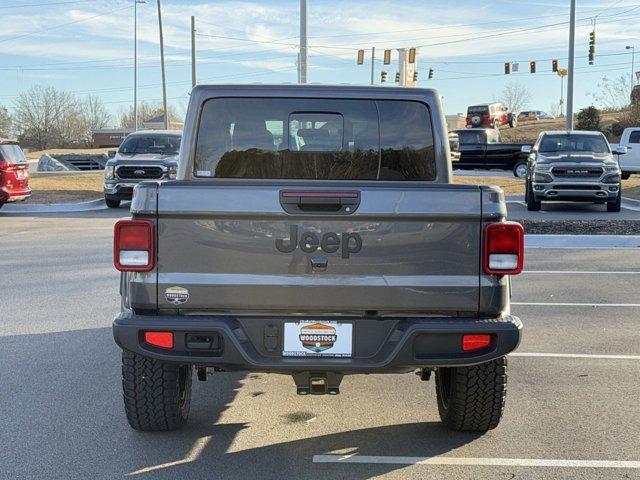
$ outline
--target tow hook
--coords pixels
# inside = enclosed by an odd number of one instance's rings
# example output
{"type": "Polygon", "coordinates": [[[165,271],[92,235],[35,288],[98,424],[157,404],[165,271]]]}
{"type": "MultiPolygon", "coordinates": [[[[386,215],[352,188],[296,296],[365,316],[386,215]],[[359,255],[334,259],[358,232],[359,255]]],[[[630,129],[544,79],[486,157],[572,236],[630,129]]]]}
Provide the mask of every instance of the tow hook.
{"type": "Polygon", "coordinates": [[[429,381],[433,370],[429,368],[424,368],[415,372],[417,376],[419,376],[421,381],[429,381]]]}

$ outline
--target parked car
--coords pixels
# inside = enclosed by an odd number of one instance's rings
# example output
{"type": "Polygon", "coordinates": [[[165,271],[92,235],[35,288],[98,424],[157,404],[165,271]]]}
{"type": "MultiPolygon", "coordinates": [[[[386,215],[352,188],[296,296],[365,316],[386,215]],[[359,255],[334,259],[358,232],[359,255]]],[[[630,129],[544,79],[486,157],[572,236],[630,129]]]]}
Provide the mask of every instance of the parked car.
{"type": "MultiPolygon", "coordinates": [[[[542,201],[569,201],[606,203],[608,212],[619,212],[621,208],[621,171],[618,162],[614,157],[609,144],[601,132],[583,131],[549,131],[541,133],[531,150],[528,160],[528,170],[525,195],[528,211],[540,211],[542,201]]],[[[625,150],[623,146],[617,153],[623,154],[625,150]]]]}
{"type": "Polygon", "coordinates": [[[518,122],[526,122],[531,121],[546,120],[552,119],[556,118],[542,111],[523,111],[518,114],[517,119],[518,122]]]}
{"type": "Polygon", "coordinates": [[[508,125],[514,127],[517,121],[516,116],[503,104],[499,102],[480,104],[468,107],[466,121],[467,128],[478,128],[487,127],[496,129],[502,125],[508,125]]]}
{"type": "Polygon", "coordinates": [[[109,208],[118,208],[122,200],[131,200],[134,187],[140,182],[146,180],[168,180],[176,178],[179,151],[182,132],[173,130],[144,130],[129,134],[125,139],[113,157],[106,164],[104,175],[104,186],[105,202],[109,208]]]}
{"type": "Polygon", "coordinates": [[[434,370],[439,414],[450,429],[482,432],[497,426],[503,413],[507,375],[506,355],[518,346],[522,324],[509,310],[510,284],[507,276],[522,271],[525,233],[519,224],[505,221],[506,207],[500,188],[474,185],[452,185],[440,96],[435,90],[419,89],[302,85],[197,85],[190,94],[177,182],[142,183],[135,189],[130,218],[115,223],[114,263],[121,272],[122,309],[113,322],[114,338],[122,349],[124,404],[128,421],[135,430],[175,430],[187,422],[193,369],[205,381],[211,368],[218,372],[239,370],[293,375],[297,394],[338,394],[344,374],[420,372],[420,380],[428,380],[434,370]],[[276,132],[284,133],[276,145],[276,132]]]}
{"type": "Polygon", "coordinates": [[[23,201],[31,195],[31,190],[29,186],[29,168],[28,161],[25,156],[17,141],[0,138],[0,207],[8,202],[23,201]]]}
{"type": "Polygon", "coordinates": [[[492,169],[511,170],[516,177],[525,177],[526,175],[528,153],[523,153],[522,147],[528,144],[514,143],[500,143],[500,131],[492,129],[463,129],[454,131],[458,137],[459,145],[458,149],[459,153],[459,158],[452,157],[452,167],[459,169],[483,169],[488,170],[492,169]]]}
{"type": "Polygon", "coordinates": [[[618,144],[611,144],[611,147],[618,159],[622,173],[622,179],[627,180],[632,174],[636,174],[640,173],[640,127],[625,128],[618,144]],[[616,153],[621,150],[625,150],[625,155],[619,155],[616,153]]]}

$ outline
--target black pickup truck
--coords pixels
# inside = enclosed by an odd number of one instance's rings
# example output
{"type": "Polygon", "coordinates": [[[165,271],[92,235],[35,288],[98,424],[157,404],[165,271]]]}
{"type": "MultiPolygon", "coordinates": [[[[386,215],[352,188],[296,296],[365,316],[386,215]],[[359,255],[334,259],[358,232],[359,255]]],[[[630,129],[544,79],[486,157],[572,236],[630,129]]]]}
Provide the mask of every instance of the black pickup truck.
{"type": "Polygon", "coordinates": [[[528,153],[522,152],[522,147],[530,144],[510,143],[500,143],[499,131],[492,129],[462,129],[452,132],[458,135],[459,141],[459,156],[452,156],[453,169],[491,169],[512,170],[515,176],[521,178],[527,176],[527,161],[528,153]]]}

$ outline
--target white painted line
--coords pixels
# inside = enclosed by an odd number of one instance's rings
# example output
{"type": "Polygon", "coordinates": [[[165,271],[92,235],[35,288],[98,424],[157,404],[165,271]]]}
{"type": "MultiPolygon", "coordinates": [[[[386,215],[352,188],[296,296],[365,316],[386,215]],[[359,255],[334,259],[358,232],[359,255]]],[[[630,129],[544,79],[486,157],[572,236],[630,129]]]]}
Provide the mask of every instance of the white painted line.
{"type": "Polygon", "coordinates": [[[451,465],[533,467],[580,468],[613,468],[640,469],[640,461],[591,460],[557,459],[530,459],[508,458],[479,458],[438,456],[428,457],[390,456],[346,455],[313,455],[313,463],[342,463],[365,464],[393,464],[416,465],[451,465]]]}
{"type": "Polygon", "coordinates": [[[596,354],[579,354],[557,353],[527,352],[515,352],[509,354],[509,357],[524,357],[547,358],[566,358],[589,359],[619,360],[640,360],[640,355],[618,355],[596,354]]]}
{"type": "Polygon", "coordinates": [[[612,303],[568,303],[534,302],[512,302],[511,305],[524,306],[540,306],[581,307],[636,307],[634,308],[640,307],[640,304],[634,303],[620,303],[616,304],[612,303]]]}
{"type": "Polygon", "coordinates": [[[558,270],[541,271],[531,270],[524,270],[521,274],[564,274],[577,275],[581,274],[596,275],[640,275],[640,271],[580,271],[558,270]]]}
{"type": "Polygon", "coordinates": [[[541,234],[530,234],[525,236],[525,244],[526,248],[569,249],[633,249],[640,248],[640,235],[563,235],[541,234]]]}
{"type": "Polygon", "coordinates": [[[164,469],[184,464],[190,463],[197,460],[211,439],[211,436],[205,436],[196,440],[184,459],[143,468],[139,470],[132,472],[126,475],[137,475],[150,472],[164,469]]]}

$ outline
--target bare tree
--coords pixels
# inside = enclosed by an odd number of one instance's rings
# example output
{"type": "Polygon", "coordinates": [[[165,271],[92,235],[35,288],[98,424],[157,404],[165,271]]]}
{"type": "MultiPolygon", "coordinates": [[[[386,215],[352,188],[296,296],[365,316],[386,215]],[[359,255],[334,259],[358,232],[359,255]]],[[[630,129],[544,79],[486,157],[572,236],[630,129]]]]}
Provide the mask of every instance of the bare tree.
{"type": "Polygon", "coordinates": [[[620,110],[629,106],[630,102],[631,92],[633,87],[629,76],[625,75],[621,75],[613,80],[605,76],[596,86],[597,91],[590,93],[596,104],[603,109],[608,110],[620,110]]]}
{"type": "Polygon", "coordinates": [[[549,110],[549,114],[555,117],[559,117],[563,114],[561,106],[559,102],[552,102],[550,105],[549,110]]]}
{"type": "MultiPolygon", "coordinates": [[[[156,117],[163,115],[163,109],[161,104],[152,104],[147,102],[138,103],[138,127],[142,126],[142,123],[156,117]]],[[[128,109],[120,111],[120,126],[127,128],[133,128],[135,123],[133,106],[130,106],[128,109]]],[[[171,104],[168,109],[169,122],[175,122],[180,120],[180,117],[178,116],[174,107],[171,104]]]]}
{"type": "Polygon", "coordinates": [[[46,87],[37,85],[19,94],[15,104],[14,121],[15,129],[24,145],[42,149],[54,147],[68,147],[83,144],[86,138],[87,124],[83,114],[81,106],[76,97],[70,93],[58,90],[53,87],[46,87]]]}
{"type": "Polygon", "coordinates": [[[521,111],[524,108],[528,106],[532,96],[531,92],[522,84],[515,82],[509,82],[503,89],[501,93],[500,101],[510,108],[512,112],[517,113],[521,111]]]}
{"type": "Polygon", "coordinates": [[[105,107],[100,97],[89,95],[86,98],[82,106],[84,116],[88,125],[88,130],[94,130],[108,127],[111,122],[111,115],[105,107]]]}
{"type": "Polygon", "coordinates": [[[0,137],[9,137],[11,129],[12,123],[12,119],[6,107],[0,106],[0,137]]]}

